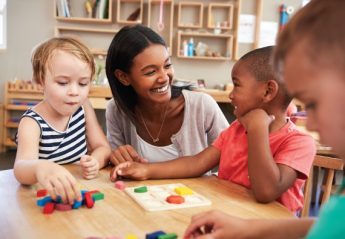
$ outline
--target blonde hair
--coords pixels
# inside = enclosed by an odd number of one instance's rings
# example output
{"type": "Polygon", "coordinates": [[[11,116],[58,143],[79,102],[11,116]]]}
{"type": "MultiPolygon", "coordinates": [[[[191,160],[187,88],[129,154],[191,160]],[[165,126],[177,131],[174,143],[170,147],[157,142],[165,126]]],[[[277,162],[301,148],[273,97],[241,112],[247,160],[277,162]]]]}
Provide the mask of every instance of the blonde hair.
{"type": "Polygon", "coordinates": [[[95,73],[95,64],[93,56],[89,49],[85,45],[79,41],[75,39],[67,37],[56,37],[48,40],[38,45],[34,50],[32,55],[31,60],[33,71],[33,82],[40,84],[44,83],[45,76],[51,59],[54,55],[57,50],[64,51],[70,53],[89,65],[91,72],[90,78],[92,79],[95,73]]]}
{"type": "Polygon", "coordinates": [[[339,70],[345,70],[345,28],[341,25],[345,19],[345,0],[313,0],[300,10],[292,17],[279,36],[277,41],[277,45],[274,52],[273,65],[275,71],[279,76],[283,70],[283,65],[287,55],[293,49],[295,45],[301,42],[305,43],[305,53],[310,60],[314,63],[328,64],[330,66],[335,67],[339,70]]]}

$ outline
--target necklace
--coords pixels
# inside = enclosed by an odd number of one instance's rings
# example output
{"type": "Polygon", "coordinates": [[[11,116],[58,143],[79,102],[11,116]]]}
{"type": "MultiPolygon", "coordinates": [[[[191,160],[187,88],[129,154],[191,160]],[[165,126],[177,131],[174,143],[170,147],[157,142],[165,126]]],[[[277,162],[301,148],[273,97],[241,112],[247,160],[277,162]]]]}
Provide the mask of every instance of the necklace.
{"type": "Polygon", "coordinates": [[[164,111],[164,113],[161,125],[156,138],[153,137],[148,128],[145,121],[143,116],[140,110],[138,110],[139,113],[142,121],[147,132],[152,140],[153,143],[157,143],[160,140],[159,137],[161,133],[161,131],[165,121],[168,107],[169,103],[168,103],[164,111]]]}

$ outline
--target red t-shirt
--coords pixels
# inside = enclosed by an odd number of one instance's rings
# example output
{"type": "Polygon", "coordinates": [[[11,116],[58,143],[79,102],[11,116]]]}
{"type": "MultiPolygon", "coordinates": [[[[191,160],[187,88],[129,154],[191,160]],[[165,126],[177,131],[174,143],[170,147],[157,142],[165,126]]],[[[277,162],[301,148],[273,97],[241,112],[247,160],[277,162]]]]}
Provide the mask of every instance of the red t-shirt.
{"type": "MultiPolygon", "coordinates": [[[[292,186],[276,200],[293,212],[297,212],[303,208],[303,196],[302,187],[306,178],[307,178],[315,155],[316,149],[315,143],[313,138],[298,131],[295,125],[289,120],[285,126],[269,135],[270,146],[273,157],[277,164],[283,164],[288,166],[299,172],[298,177],[292,186]]],[[[245,128],[236,120],[230,125],[228,129],[224,130],[212,145],[221,151],[221,155],[220,159],[218,177],[244,186],[250,188],[251,186],[248,174],[248,146],[245,128]]]]}

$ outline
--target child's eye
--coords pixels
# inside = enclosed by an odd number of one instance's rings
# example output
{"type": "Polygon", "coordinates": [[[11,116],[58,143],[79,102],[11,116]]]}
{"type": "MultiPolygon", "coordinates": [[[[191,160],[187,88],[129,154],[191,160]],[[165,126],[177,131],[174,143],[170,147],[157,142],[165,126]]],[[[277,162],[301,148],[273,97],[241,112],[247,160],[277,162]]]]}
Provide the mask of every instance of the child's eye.
{"type": "Polygon", "coordinates": [[[305,105],[306,110],[315,110],[316,106],[316,104],[314,103],[309,103],[305,105]]]}
{"type": "Polygon", "coordinates": [[[68,84],[67,82],[57,82],[59,85],[64,86],[68,84]]]}
{"type": "Polygon", "coordinates": [[[89,84],[89,82],[83,83],[85,82],[80,82],[79,85],[83,87],[90,85],[89,84]]]}
{"type": "Polygon", "coordinates": [[[172,64],[170,63],[165,65],[165,69],[167,69],[171,68],[172,64]]]}
{"type": "Polygon", "coordinates": [[[239,85],[239,84],[235,82],[233,83],[234,87],[238,87],[239,85]]]}

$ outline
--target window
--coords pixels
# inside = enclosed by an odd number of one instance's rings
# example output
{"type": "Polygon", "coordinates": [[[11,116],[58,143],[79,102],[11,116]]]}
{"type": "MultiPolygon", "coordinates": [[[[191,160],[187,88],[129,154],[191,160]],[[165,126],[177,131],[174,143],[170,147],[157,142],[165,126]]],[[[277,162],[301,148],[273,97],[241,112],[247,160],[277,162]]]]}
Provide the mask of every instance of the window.
{"type": "Polygon", "coordinates": [[[7,33],[6,26],[6,4],[7,0],[0,0],[0,50],[2,49],[6,49],[6,31],[7,33]]]}

